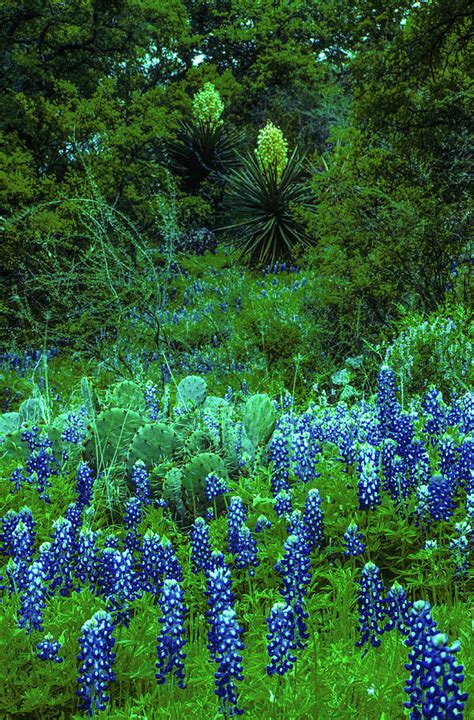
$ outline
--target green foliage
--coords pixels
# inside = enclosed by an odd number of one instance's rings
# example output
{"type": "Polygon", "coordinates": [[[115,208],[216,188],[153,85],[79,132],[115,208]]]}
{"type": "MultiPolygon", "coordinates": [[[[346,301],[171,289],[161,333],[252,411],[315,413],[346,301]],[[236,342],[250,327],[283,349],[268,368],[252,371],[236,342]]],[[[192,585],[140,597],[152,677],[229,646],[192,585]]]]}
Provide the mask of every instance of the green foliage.
{"type": "Polygon", "coordinates": [[[265,394],[257,394],[250,397],[247,401],[244,408],[243,419],[244,426],[248,437],[255,446],[263,444],[269,441],[275,427],[276,421],[276,410],[269,396],[265,394]]]}
{"type": "Polygon", "coordinates": [[[308,188],[305,183],[304,158],[298,156],[295,148],[279,177],[280,169],[272,164],[267,167],[261,165],[257,158],[251,155],[242,158],[242,169],[233,171],[227,187],[226,205],[233,222],[220,229],[236,231],[236,244],[241,250],[241,256],[249,259],[252,264],[265,264],[290,258],[295,245],[300,244],[309,245],[308,236],[295,218],[294,207],[310,209],[312,205],[308,188]]]}

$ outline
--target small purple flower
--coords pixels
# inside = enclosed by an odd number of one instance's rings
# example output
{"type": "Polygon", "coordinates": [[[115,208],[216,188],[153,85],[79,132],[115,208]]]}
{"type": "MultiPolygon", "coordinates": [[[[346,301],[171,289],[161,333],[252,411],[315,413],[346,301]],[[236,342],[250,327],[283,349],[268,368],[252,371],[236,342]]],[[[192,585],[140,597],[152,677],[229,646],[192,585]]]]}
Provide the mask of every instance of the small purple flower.
{"type": "Polygon", "coordinates": [[[355,557],[363,554],[366,550],[366,546],[363,541],[363,537],[362,533],[358,531],[358,525],[352,522],[348,527],[343,537],[346,548],[344,552],[344,556],[351,556],[355,557]]]}
{"type": "Polygon", "coordinates": [[[114,627],[111,615],[103,610],[98,610],[90,620],[86,621],[82,627],[82,634],[79,640],[81,651],[76,658],[80,664],[78,682],[80,687],[77,693],[80,699],[80,710],[85,712],[92,717],[96,711],[104,711],[109,700],[108,689],[110,682],[115,681],[115,674],[112,670],[116,655],[112,650],[116,640],[112,637],[114,627]]]}
{"type": "Polygon", "coordinates": [[[296,655],[293,654],[297,647],[295,640],[296,629],[295,616],[292,607],[282,602],[273,604],[270,615],[267,619],[269,632],[266,636],[268,642],[267,649],[271,662],[266,668],[268,675],[272,675],[276,673],[282,675],[292,668],[297,659],[296,655]]]}
{"type": "Polygon", "coordinates": [[[190,534],[191,550],[192,572],[196,574],[201,571],[205,571],[209,564],[211,553],[211,548],[209,528],[204,519],[199,516],[192,525],[190,534]]]}
{"type": "Polygon", "coordinates": [[[178,686],[184,689],[184,660],[186,655],[182,648],[186,642],[185,638],[184,617],[187,609],[183,602],[184,593],[178,581],[171,579],[164,580],[161,596],[159,602],[162,612],[162,616],[159,620],[162,625],[161,633],[157,639],[157,660],[156,664],[157,672],[155,676],[159,684],[165,684],[167,675],[174,674],[178,680],[178,686]]]}
{"type": "Polygon", "coordinates": [[[233,608],[227,607],[217,616],[215,628],[216,636],[216,661],[219,665],[219,669],[215,674],[216,693],[222,702],[218,710],[230,716],[243,714],[243,710],[237,707],[237,695],[235,681],[243,681],[242,655],[238,653],[244,649],[244,644],[239,637],[243,631],[236,619],[236,613],[233,608]]]}
{"type": "Polygon", "coordinates": [[[258,517],[255,528],[255,533],[259,533],[263,531],[272,527],[272,524],[265,515],[264,516],[263,514],[258,517]]]}
{"type": "Polygon", "coordinates": [[[143,505],[149,505],[151,501],[150,498],[151,493],[150,486],[149,475],[146,469],[145,463],[141,460],[137,460],[132,469],[131,478],[131,482],[135,489],[135,495],[143,505]]]}
{"type": "Polygon", "coordinates": [[[463,666],[456,663],[455,655],[461,648],[458,640],[449,647],[447,635],[437,632],[436,623],[431,616],[431,604],[426,601],[416,601],[410,613],[409,620],[410,632],[404,643],[413,650],[408,655],[409,662],[404,665],[410,673],[405,689],[410,699],[403,704],[412,711],[410,717],[414,720],[425,718],[462,718],[465,701],[469,698],[467,693],[461,693],[461,685],[464,680],[463,666]]]}
{"type": "Polygon", "coordinates": [[[205,493],[208,501],[211,502],[217,497],[229,491],[229,489],[226,484],[224,480],[220,479],[217,475],[211,473],[205,477],[205,493]]]}
{"type": "Polygon", "coordinates": [[[52,634],[47,634],[44,639],[36,644],[37,650],[37,657],[42,660],[50,660],[55,662],[60,663],[64,661],[64,657],[58,657],[58,653],[61,647],[61,643],[53,638],[52,634]]]}
{"type": "Polygon", "coordinates": [[[369,444],[364,444],[359,453],[359,481],[358,486],[359,506],[361,510],[368,509],[375,510],[377,506],[381,504],[380,489],[378,450],[369,444]]]}
{"type": "MultiPolygon", "coordinates": [[[[369,562],[363,567],[362,576],[359,582],[360,586],[359,597],[359,626],[360,638],[356,643],[356,647],[363,647],[369,640],[373,647],[379,647],[381,642],[379,636],[383,634],[385,627],[381,625],[387,615],[385,598],[383,598],[384,590],[379,568],[373,563],[369,562]]],[[[368,645],[363,654],[364,656],[368,650],[368,645]]]]}

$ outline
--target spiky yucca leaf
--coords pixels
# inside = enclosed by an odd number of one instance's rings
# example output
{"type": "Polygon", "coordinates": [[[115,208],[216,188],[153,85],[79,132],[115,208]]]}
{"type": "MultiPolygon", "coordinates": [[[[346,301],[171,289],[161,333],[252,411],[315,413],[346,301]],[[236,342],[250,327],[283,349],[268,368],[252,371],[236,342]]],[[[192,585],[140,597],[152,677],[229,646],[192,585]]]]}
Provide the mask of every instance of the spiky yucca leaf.
{"type": "Polygon", "coordinates": [[[278,180],[277,168],[270,166],[265,169],[254,155],[241,158],[242,167],[233,171],[228,182],[225,203],[226,208],[234,222],[218,229],[240,231],[236,238],[236,244],[241,250],[241,257],[248,257],[253,263],[262,264],[272,263],[276,260],[290,257],[295,245],[299,243],[309,246],[310,242],[303,229],[294,216],[291,208],[293,204],[309,209],[313,207],[310,190],[305,180],[304,157],[299,157],[295,148],[278,180]]]}
{"type": "Polygon", "coordinates": [[[223,182],[231,166],[236,164],[236,149],[241,142],[242,136],[239,132],[222,125],[212,125],[196,122],[183,122],[176,140],[168,145],[168,154],[172,169],[184,178],[186,186],[185,191],[194,192],[207,177],[212,176],[217,180],[223,182]]]}

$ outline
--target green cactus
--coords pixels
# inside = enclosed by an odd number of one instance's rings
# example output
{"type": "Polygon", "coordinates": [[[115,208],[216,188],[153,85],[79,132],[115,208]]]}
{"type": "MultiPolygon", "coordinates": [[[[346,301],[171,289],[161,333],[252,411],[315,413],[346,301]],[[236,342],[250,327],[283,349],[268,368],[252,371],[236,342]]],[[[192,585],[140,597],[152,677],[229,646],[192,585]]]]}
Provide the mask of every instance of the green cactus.
{"type": "Polygon", "coordinates": [[[176,395],[177,403],[175,408],[183,409],[189,411],[203,404],[206,398],[207,386],[205,379],[201,377],[193,375],[191,375],[182,379],[178,385],[176,395]]]}
{"type": "MultiPolygon", "coordinates": [[[[23,422],[21,428],[5,435],[3,441],[0,445],[0,464],[5,466],[11,463],[16,462],[18,466],[25,464],[29,454],[28,444],[22,440],[21,436],[25,430],[32,428],[23,422]]],[[[47,425],[38,425],[40,432],[46,434],[51,441],[54,454],[59,457],[61,449],[61,430],[53,426],[47,425]]]]}
{"type": "Polygon", "coordinates": [[[250,397],[247,401],[245,405],[243,417],[244,427],[248,438],[254,446],[265,444],[270,438],[276,425],[276,410],[269,396],[265,394],[257,394],[250,397]]]}
{"type": "Polygon", "coordinates": [[[212,439],[206,431],[198,428],[190,435],[185,444],[185,452],[189,455],[194,455],[208,450],[213,447],[213,443],[212,439]]]}
{"type": "Polygon", "coordinates": [[[183,484],[183,473],[181,469],[177,468],[170,468],[163,478],[162,498],[168,503],[168,506],[174,518],[181,526],[189,524],[190,516],[183,502],[182,492],[183,484]]]}
{"type": "MultiPolygon", "coordinates": [[[[183,484],[184,494],[184,500],[187,507],[192,513],[194,518],[205,513],[210,504],[207,499],[205,493],[205,479],[208,474],[212,473],[217,475],[224,480],[228,480],[228,474],[223,460],[217,455],[213,453],[201,453],[193,458],[184,468],[183,484]]],[[[218,512],[224,507],[223,497],[217,497],[217,506],[218,512]]]]}
{"type": "Polygon", "coordinates": [[[139,428],[132,440],[127,457],[127,468],[130,472],[136,460],[142,460],[149,472],[165,458],[171,458],[177,448],[177,438],[173,429],[169,426],[163,423],[150,423],[139,428]]]}
{"type": "Polygon", "coordinates": [[[20,422],[34,425],[46,419],[46,411],[45,404],[42,398],[35,397],[31,397],[22,402],[19,408],[20,422]]]}
{"type": "Polygon", "coordinates": [[[117,466],[124,464],[129,447],[136,433],[144,424],[142,417],[134,411],[121,408],[111,408],[100,413],[90,427],[89,435],[84,444],[83,454],[85,459],[97,473],[112,465],[117,466]]]}
{"type": "Polygon", "coordinates": [[[12,433],[16,431],[20,428],[20,417],[19,413],[15,412],[3,413],[5,414],[0,415],[0,443],[7,434],[12,433]]]}
{"type": "Polygon", "coordinates": [[[109,403],[111,407],[118,407],[132,410],[133,411],[142,414],[146,413],[146,404],[143,390],[135,382],[126,380],[115,385],[109,396],[109,403]]]}
{"type": "Polygon", "coordinates": [[[207,396],[202,406],[202,410],[211,414],[215,414],[217,412],[221,409],[230,408],[228,401],[223,398],[216,396],[207,396]]]}

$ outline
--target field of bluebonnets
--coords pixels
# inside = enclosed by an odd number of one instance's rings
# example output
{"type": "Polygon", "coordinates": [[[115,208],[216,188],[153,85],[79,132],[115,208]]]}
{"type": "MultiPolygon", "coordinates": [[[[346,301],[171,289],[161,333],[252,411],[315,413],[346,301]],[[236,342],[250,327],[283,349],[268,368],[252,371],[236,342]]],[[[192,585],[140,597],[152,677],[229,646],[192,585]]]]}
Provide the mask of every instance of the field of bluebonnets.
{"type": "MultiPolygon", "coordinates": [[[[2,355],[3,413],[0,417],[1,499],[0,528],[2,579],[0,714],[6,719],[227,717],[244,712],[250,718],[468,718],[468,689],[473,655],[469,611],[469,557],[472,550],[474,396],[462,387],[469,378],[470,341],[462,335],[462,316],[431,318],[402,331],[394,341],[376,349],[382,357],[372,389],[358,390],[356,381],[368,357],[352,357],[320,387],[317,374],[295,383],[277,393],[274,372],[261,370],[262,359],[227,367],[211,342],[206,352],[181,358],[114,348],[107,339],[110,367],[54,348],[2,355]],[[424,392],[411,391],[421,368],[436,375],[443,361],[442,392],[426,380],[424,392]],[[450,379],[457,379],[459,391],[449,392],[450,379]]],[[[256,278],[226,270],[183,274],[163,322],[171,332],[198,332],[206,313],[238,323],[250,305],[296,308],[312,279],[298,268],[275,265],[256,278]]]]}
{"type": "Polygon", "coordinates": [[[474,511],[472,279],[472,2],[468,0],[317,0],[121,0],[0,2],[0,720],[172,720],[246,717],[250,720],[459,720],[473,718],[472,560],[474,511]]]}

